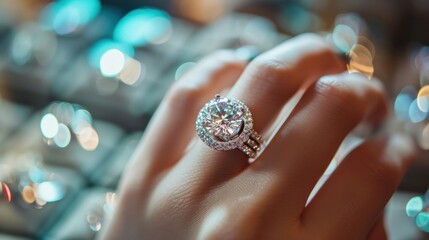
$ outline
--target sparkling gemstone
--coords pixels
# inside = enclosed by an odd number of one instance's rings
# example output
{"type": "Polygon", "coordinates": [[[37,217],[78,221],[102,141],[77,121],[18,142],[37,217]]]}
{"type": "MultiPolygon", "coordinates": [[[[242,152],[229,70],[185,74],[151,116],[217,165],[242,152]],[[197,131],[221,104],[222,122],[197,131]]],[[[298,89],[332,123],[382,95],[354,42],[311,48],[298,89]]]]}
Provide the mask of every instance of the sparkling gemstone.
{"type": "Polygon", "coordinates": [[[244,123],[243,118],[244,113],[242,107],[234,103],[230,100],[222,97],[218,97],[209,103],[209,105],[203,113],[203,119],[202,126],[211,134],[215,136],[224,141],[228,141],[238,136],[242,129],[244,123]]]}

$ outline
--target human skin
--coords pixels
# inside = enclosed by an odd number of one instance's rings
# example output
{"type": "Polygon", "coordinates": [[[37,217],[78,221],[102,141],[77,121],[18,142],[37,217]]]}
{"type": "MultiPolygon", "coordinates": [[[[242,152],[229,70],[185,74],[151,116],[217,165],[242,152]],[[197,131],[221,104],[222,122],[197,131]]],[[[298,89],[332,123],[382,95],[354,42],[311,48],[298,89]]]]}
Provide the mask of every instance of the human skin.
{"type": "Polygon", "coordinates": [[[376,79],[371,80],[359,74],[344,73],[345,63],[322,37],[312,34],[305,34],[294,38],[259,56],[249,63],[240,59],[233,51],[222,50],[207,56],[173,85],[153,117],[132,159],[124,172],[118,191],[119,198],[113,218],[100,236],[101,239],[386,239],[382,218],[383,209],[398,185],[404,173],[414,157],[413,145],[407,137],[396,135],[375,136],[363,142],[348,154],[308,204],[308,197],[334,156],[345,137],[360,123],[381,124],[388,110],[384,89],[376,79]],[[255,129],[268,139],[271,134],[275,134],[255,162],[249,163],[247,156],[238,150],[224,151],[213,150],[196,138],[195,121],[200,108],[217,93],[230,88],[227,97],[237,98],[246,104],[252,113],[255,129]],[[275,121],[283,108],[298,91],[305,91],[286,121],[275,121]],[[273,124],[278,124],[278,131],[272,133],[273,124]]]}

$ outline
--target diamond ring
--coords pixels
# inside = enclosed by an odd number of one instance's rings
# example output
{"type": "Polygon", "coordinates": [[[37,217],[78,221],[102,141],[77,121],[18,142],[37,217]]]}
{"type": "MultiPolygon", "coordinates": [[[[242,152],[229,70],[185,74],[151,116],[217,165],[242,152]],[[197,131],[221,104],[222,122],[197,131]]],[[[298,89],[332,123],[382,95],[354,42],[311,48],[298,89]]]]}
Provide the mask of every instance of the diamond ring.
{"type": "Polygon", "coordinates": [[[217,150],[229,150],[237,148],[241,150],[251,158],[254,158],[260,150],[263,144],[262,136],[253,130],[253,120],[249,108],[243,103],[237,99],[222,97],[218,93],[213,100],[205,104],[205,105],[199,112],[196,122],[196,128],[199,138],[210,147],[217,150]]]}

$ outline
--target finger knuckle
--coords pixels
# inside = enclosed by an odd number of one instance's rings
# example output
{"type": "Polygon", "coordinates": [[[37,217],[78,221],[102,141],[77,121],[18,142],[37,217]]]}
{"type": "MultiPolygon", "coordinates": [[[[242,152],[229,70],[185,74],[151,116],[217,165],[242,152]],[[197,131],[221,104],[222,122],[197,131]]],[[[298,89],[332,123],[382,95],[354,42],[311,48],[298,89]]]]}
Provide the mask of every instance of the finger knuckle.
{"type": "Polygon", "coordinates": [[[375,146],[370,146],[370,149],[365,152],[372,152],[371,156],[361,159],[363,171],[367,173],[362,175],[362,176],[366,182],[372,186],[379,186],[380,191],[385,191],[390,192],[394,190],[401,179],[402,173],[402,168],[398,165],[392,163],[396,162],[392,160],[398,157],[390,153],[382,152],[379,147],[375,146]]]}
{"type": "Polygon", "coordinates": [[[178,108],[183,107],[188,107],[195,103],[199,99],[204,95],[204,87],[198,87],[190,85],[180,84],[176,84],[170,91],[166,99],[168,105],[173,106],[178,108]]]}
{"type": "Polygon", "coordinates": [[[304,48],[311,49],[314,54],[319,55],[322,57],[328,57],[335,56],[335,54],[331,46],[330,47],[324,38],[323,38],[319,35],[312,33],[306,33],[299,35],[296,39],[296,41],[301,43],[304,48]]]}
{"type": "Polygon", "coordinates": [[[317,95],[321,98],[323,107],[328,111],[333,112],[331,113],[340,117],[345,118],[354,122],[361,119],[364,111],[364,107],[361,101],[361,96],[351,87],[344,81],[339,80],[335,77],[328,76],[323,78],[317,82],[315,90],[317,95]]]}
{"type": "Polygon", "coordinates": [[[256,79],[279,79],[281,75],[285,70],[286,69],[285,64],[285,63],[269,58],[257,58],[256,60],[251,63],[249,67],[255,78],[256,79]]]}
{"type": "Polygon", "coordinates": [[[201,61],[200,65],[204,65],[205,67],[209,69],[205,69],[206,72],[208,70],[212,72],[221,71],[232,70],[237,69],[241,69],[243,66],[243,62],[239,60],[238,60],[236,55],[233,51],[229,50],[216,50],[216,51],[212,53],[206,58],[201,61]]]}

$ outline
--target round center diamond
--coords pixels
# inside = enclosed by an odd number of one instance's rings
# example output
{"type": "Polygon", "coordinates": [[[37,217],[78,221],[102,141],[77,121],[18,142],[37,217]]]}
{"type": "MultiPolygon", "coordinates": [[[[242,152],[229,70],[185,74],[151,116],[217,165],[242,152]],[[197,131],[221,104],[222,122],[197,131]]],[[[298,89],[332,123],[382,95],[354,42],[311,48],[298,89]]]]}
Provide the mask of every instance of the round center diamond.
{"type": "Polygon", "coordinates": [[[218,97],[209,103],[209,105],[203,113],[203,117],[202,126],[211,134],[219,138],[224,141],[229,141],[239,135],[242,129],[244,123],[243,118],[243,111],[242,107],[236,104],[232,103],[229,99],[222,97],[218,97]]]}

